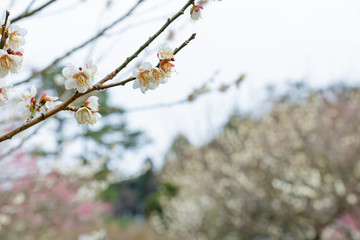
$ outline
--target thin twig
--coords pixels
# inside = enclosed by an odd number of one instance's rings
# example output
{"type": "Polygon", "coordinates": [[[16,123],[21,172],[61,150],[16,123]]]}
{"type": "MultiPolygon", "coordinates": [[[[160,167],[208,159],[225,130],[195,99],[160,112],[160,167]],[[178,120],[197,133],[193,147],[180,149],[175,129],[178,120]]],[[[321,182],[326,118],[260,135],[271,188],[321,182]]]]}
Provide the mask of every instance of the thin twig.
{"type": "Polygon", "coordinates": [[[195,38],[196,34],[197,33],[193,33],[189,39],[184,42],[184,43],[174,50],[174,55],[178,52],[184,47],[192,40],[195,38]]]}
{"type": "Polygon", "coordinates": [[[29,8],[32,5],[33,1],[26,10],[21,14],[13,19],[12,20],[11,22],[13,23],[19,21],[19,20],[33,15],[38,12],[42,10],[46,7],[57,1],[58,0],[50,0],[50,1],[37,8],[30,12],[28,12],[29,8]]]}
{"type": "MultiPolygon", "coordinates": [[[[77,90],[76,92],[61,104],[52,110],[44,114],[37,118],[32,120],[17,128],[0,137],[0,142],[10,139],[17,134],[45,120],[46,119],[51,117],[61,111],[66,110],[69,105],[77,99],[89,93],[94,91],[98,91],[110,87],[102,86],[105,82],[113,78],[133,59],[158,36],[164,31],[166,27],[182,14],[183,14],[186,8],[192,4],[196,0],[189,0],[180,11],[173,16],[173,17],[168,19],[166,24],[165,24],[143,45],[131,56],[127,58],[127,60],[119,67],[105,77],[92,87],[85,92],[80,94],[77,90]]],[[[116,84],[123,85],[130,81],[134,80],[134,78],[130,78],[116,84]]],[[[191,39],[194,34],[189,38],[191,40],[191,39]]]]}
{"type": "MultiPolygon", "coordinates": [[[[232,87],[236,86],[234,87],[238,88],[240,84],[243,80],[245,76],[246,75],[241,75],[237,80],[227,85],[223,85],[218,88],[214,88],[209,90],[202,93],[197,93],[197,89],[187,97],[183,99],[172,102],[161,104],[157,104],[145,106],[142,106],[129,109],[124,109],[124,114],[142,111],[144,111],[162,108],[166,108],[184,104],[185,103],[189,103],[194,102],[194,100],[201,96],[215,92],[225,92],[227,91],[232,87]]],[[[210,83],[209,82],[213,81],[213,78],[206,82],[210,83]]],[[[206,84],[204,86],[199,89],[203,88],[206,84]]]]}
{"type": "MultiPolygon", "coordinates": [[[[135,77],[130,77],[122,81],[115,83],[105,85],[101,85],[101,89],[105,89],[117,86],[123,86],[127,83],[136,79],[135,77]]],[[[192,40],[195,38],[196,34],[197,33],[193,33],[188,39],[177,48],[174,51],[174,55],[175,55],[185,46],[192,40]]],[[[101,83],[100,81],[99,83],[101,83]]]]}
{"type": "MultiPolygon", "coordinates": [[[[103,90],[114,87],[119,86],[123,86],[129,82],[130,82],[136,79],[135,77],[130,77],[126,79],[119,82],[103,85],[99,86],[97,90],[103,90]]],[[[175,55],[185,46],[192,40],[195,38],[196,34],[197,33],[193,33],[188,39],[177,48],[174,51],[174,55],[175,55]]],[[[68,106],[65,110],[76,111],[79,109],[77,108],[72,106],[68,106]]]]}
{"type": "Polygon", "coordinates": [[[168,18],[167,22],[152,36],[132,55],[126,59],[122,65],[121,65],[97,84],[98,87],[105,83],[107,81],[111,80],[135,58],[153,41],[176,19],[181,15],[184,14],[185,9],[189,6],[194,3],[195,0],[189,0],[180,11],[175,14],[172,18],[168,18]]]}
{"type": "Polygon", "coordinates": [[[36,1],[37,0],[32,0],[25,10],[25,11],[23,12],[28,13],[31,7],[36,1]]]}
{"type": "Polygon", "coordinates": [[[57,58],[51,63],[46,67],[39,71],[33,72],[31,76],[24,80],[20,82],[13,84],[13,86],[28,82],[38,76],[52,69],[57,63],[76,52],[105,34],[105,32],[109,30],[115,26],[120,22],[125,19],[132,14],[132,13],[140,4],[141,3],[145,1],[146,0],[139,0],[128,12],[107,26],[102,29],[101,31],[81,44],[75,47],[67,52],[63,55],[57,58]]]}
{"type": "Polygon", "coordinates": [[[8,19],[8,18],[10,14],[7,10],[6,12],[5,21],[3,25],[2,26],[2,34],[0,44],[0,50],[1,48],[2,50],[5,45],[6,31],[6,27],[8,19]]]}

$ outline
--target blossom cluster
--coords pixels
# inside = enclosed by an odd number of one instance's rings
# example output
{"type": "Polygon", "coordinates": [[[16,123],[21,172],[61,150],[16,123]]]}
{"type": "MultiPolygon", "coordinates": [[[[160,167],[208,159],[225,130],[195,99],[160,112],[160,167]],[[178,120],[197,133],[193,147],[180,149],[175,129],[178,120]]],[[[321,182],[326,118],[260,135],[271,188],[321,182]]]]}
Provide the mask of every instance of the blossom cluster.
{"type": "MultiPolygon", "coordinates": [[[[57,101],[58,97],[47,96],[47,93],[43,93],[39,99],[36,99],[36,88],[32,85],[29,90],[23,93],[19,94],[17,99],[18,105],[21,108],[19,112],[24,113],[28,121],[41,116],[45,119],[48,112],[58,107],[54,113],[60,110],[70,110],[75,112],[75,119],[79,125],[94,125],[101,116],[98,112],[99,109],[98,98],[94,96],[87,98],[85,102],[79,108],[63,104],[63,106],[61,101],[57,101]]],[[[23,49],[21,48],[25,43],[26,30],[14,24],[10,24],[8,11],[4,22],[0,21],[0,106],[9,99],[9,91],[12,85],[7,82],[4,78],[11,73],[16,73],[22,65],[23,59],[23,49]]],[[[133,77],[134,81],[133,86],[134,89],[140,88],[141,92],[144,93],[148,90],[154,90],[161,84],[165,84],[175,71],[173,62],[175,53],[166,42],[159,47],[157,55],[158,59],[158,63],[155,67],[149,62],[145,62],[137,69],[133,71],[133,77]]],[[[90,60],[81,67],[76,67],[71,63],[62,69],[62,74],[65,78],[64,86],[68,90],[75,89],[75,96],[74,100],[94,90],[94,84],[97,72],[97,66],[90,60]]],[[[190,13],[192,19],[197,20],[201,17],[201,12],[202,6],[193,4],[190,13]]],[[[98,82],[96,89],[98,90],[103,87],[102,84],[109,79],[98,82]]],[[[199,4],[205,4],[207,1],[202,0],[199,4]]]]}
{"type": "MultiPolygon", "coordinates": [[[[5,24],[0,20],[0,34],[1,38],[0,43],[0,106],[4,104],[9,98],[10,89],[12,85],[4,78],[10,73],[16,73],[22,65],[23,59],[23,49],[21,48],[25,43],[25,35],[27,34],[27,30],[20,27],[5,20],[5,24]]],[[[39,99],[36,99],[37,89],[32,85],[29,90],[18,94],[16,99],[17,105],[20,111],[28,121],[50,111],[62,103],[57,97],[48,96],[47,93],[43,93],[39,99]]],[[[65,89],[75,89],[80,93],[85,93],[94,83],[94,79],[98,68],[89,60],[84,67],[77,68],[71,64],[65,67],[62,72],[65,78],[65,89]]],[[[75,114],[76,119],[79,124],[83,124],[92,125],[102,116],[97,112],[99,108],[97,101],[97,97],[90,97],[85,102],[78,110],[75,114]]]]}
{"type": "Polygon", "coordinates": [[[25,116],[28,120],[39,117],[42,114],[44,114],[49,111],[53,109],[60,104],[61,104],[61,101],[55,101],[59,98],[57,97],[47,96],[47,93],[43,93],[40,99],[37,101],[35,97],[37,92],[36,88],[32,85],[29,90],[25,92],[20,94],[18,97],[18,107],[21,109],[28,109],[24,111],[26,112],[25,116]]]}
{"type": "Polygon", "coordinates": [[[161,84],[166,83],[171,76],[174,71],[173,66],[175,65],[171,62],[174,61],[174,51],[170,47],[168,43],[164,43],[159,47],[157,55],[159,62],[157,66],[154,68],[150,62],[145,62],[141,65],[139,69],[135,69],[132,76],[136,78],[133,84],[134,89],[140,88],[143,94],[148,90],[153,90],[157,88],[161,84]]]}
{"type": "Polygon", "coordinates": [[[1,38],[0,43],[0,106],[4,104],[4,102],[8,100],[9,90],[11,86],[4,78],[10,73],[16,73],[22,65],[23,59],[23,49],[21,48],[26,42],[24,37],[27,33],[27,30],[19,27],[18,25],[7,23],[3,23],[0,19],[0,34],[1,38]]]}
{"type": "Polygon", "coordinates": [[[23,59],[23,49],[21,48],[26,42],[24,37],[27,33],[27,30],[19,27],[18,25],[12,24],[6,24],[0,21],[1,28],[0,29],[0,35],[5,37],[1,39],[0,48],[0,78],[3,78],[9,74],[9,72],[14,73],[21,67],[23,59]]]}
{"type": "MultiPolygon", "coordinates": [[[[93,86],[95,78],[97,71],[97,65],[93,64],[92,60],[88,60],[83,67],[76,68],[72,63],[68,64],[62,71],[63,76],[64,74],[65,80],[65,88],[69,90],[72,89],[76,89],[80,93],[84,93],[93,86]]],[[[99,108],[98,97],[92,96],[85,100],[84,104],[75,112],[75,117],[79,125],[85,124],[86,125],[94,125],[101,116],[98,112],[99,108]]]]}
{"type": "MultiPolygon", "coordinates": [[[[9,98],[10,89],[12,85],[5,78],[10,73],[16,73],[22,65],[23,59],[23,51],[22,46],[26,43],[25,36],[27,34],[27,30],[18,26],[18,25],[0,21],[0,34],[1,38],[0,43],[0,106],[4,104],[9,98]]],[[[56,100],[59,98],[48,96],[45,92],[37,101],[35,97],[37,91],[35,87],[31,86],[29,90],[23,93],[20,93],[17,97],[18,106],[21,110],[21,112],[25,112],[25,117],[29,120],[37,117],[51,110],[62,102],[56,100]]]]}

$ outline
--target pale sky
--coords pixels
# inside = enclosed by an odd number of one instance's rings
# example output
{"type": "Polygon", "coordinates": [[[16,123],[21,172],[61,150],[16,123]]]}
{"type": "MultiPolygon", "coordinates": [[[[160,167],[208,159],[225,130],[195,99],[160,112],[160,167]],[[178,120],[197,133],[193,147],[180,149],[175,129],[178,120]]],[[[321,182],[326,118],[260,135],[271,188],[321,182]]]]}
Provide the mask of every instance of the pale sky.
{"type": "MultiPolygon", "coordinates": [[[[157,168],[161,165],[163,156],[175,136],[179,133],[186,134],[193,143],[200,144],[215,136],[235,108],[241,111],[260,111],[266,86],[272,84],[283,88],[288,83],[304,79],[308,85],[316,87],[324,86],[342,80],[347,83],[358,84],[360,79],[360,1],[350,0],[304,0],[300,1],[278,0],[271,1],[267,0],[225,0],[210,2],[203,11],[203,18],[197,22],[188,22],[188,10],[169,30],[176,30],[175,39],[169,43],[174,47],[179,45],[193,33],[197,32],[197,37],[175,57],[177,75],[159,89],[142,94],[139,90],[133,90],[131,84],[111,90],[114,95],[114,103],[130,109],[136,107],[171,102],[185,98],[193,89],[200,86],[218,71],[213,86],[236,80],[240,74],[246,74],[246,78],[239,90],[231,90],[225,94],[211,94],[204,96],[194,103],[171,107],[128,114],[127,118],[132,128],[144,130],[149,137],[153,139],[153,143],[135,153],[128,153],[126,159],[119,166],[131,173],[136,172],[146,156],[154,158],[157,168]]],[[[111,10],[102,17],[103,1],[88,0],[79,8],[72,7],[71,1],[60,1],[38,17],[18,22],[29,31],[26,44],[24,66],[30,67],[41,66],[70,48],[75,43],[79,43],[93,34],[95,30],[116,18],[121,9],[128,9],[134,1],[117,1],[111,10]]],[[[112,31],[113,35],[94,47],[91,56],[98,63],[99,76],[102,77],[121,64],[124,59],[131,54],[152,34],[161,26],[166,18],[170,16],[184,4],[186,0],[167,0],[158,2],[156,9],[151,7],[154,2],[144,4],[130,20],[135,27],[116,36],[121,26],[112,31]]],[[[89,54],[89,50],[78,53],[66,60],[81,65],[89,54]]],[[[151,51],[155,49],[166,37],[166,32],[150,46],[151,51]]],[[[143,59],[139,55],[139,61],[156,61],[155,53],[143,59]]],[[[131,67],[117,79],[123,79],[131,74],[131,67]]],[[[15,7],[9,10],[15,17],[19,10],[15,7]]],[[[0,9],[8,5],[8,1],[1,0],[0,9]]],[[[21,79],[26,72],[15,76],[21,79]]]]}

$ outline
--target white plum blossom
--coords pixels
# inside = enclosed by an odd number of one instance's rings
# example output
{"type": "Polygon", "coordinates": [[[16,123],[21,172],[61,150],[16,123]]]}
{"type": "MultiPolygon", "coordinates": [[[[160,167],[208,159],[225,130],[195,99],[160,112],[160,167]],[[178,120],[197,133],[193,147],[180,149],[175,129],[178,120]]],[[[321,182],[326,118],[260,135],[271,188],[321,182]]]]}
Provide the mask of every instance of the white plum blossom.
{"type": "Polygon", "coordinates": [[[78,124],[80,125],[84,124],[88,125],[92,125],[96,123],[99,118],[100,120],[101,116],[97,111],[99,110],[98,97],[94,96],[90,96],[92,97],[87,98],[84,104],[76,111],[75,116],[76,119],[78,124]]]}
{"type": "Polygon", "coordinates": [[[12,86],[6,83],[8,82],[4,79],[0,79],[0,106],[2,106],[5,102],[6,101],[7,101],[9,97],[9,92],[11,87],[12,86]]]}
{"type": "Polygon", "coordinates": [[[167,59],[173,59],[174,57],[174,52],[170,47],[168,43],[163,43],[163,44],[159,46],[158,50],[158,54],[157,55],[160,60],[167,59]]]}
{"type": "Polygon", "coordinates": [[[25,117],[27,118],[30,117],[35,107],[36,99],[35,101],[35,96],[37,91],[35,87],[35,86],[32,85],[29,90],[23,93],[21,93],[18,97],[18,105],[17,103],[20,112],[23,113],[25,113],[25,117]]]}
{"type": "Polygon", "coordinates": [[[49,101],[47,102],[46,102],[44,106],[41,107],[40,112],[41,113],[46,113],[52,110],[58,106],[63,102],[61,101],[49,101]]]}
{"type": "Polygon", "coordinates": [[[24,36],[27,34],[27,30],[23,28],[20,28],[18,25],[12,24],[8,27],[7,34],[8,32],[8,37],[6,40],[6,44],[5,46],[10,49],[15,51],[19,49],[22,45],[24,45],[26,41],[25,40],[24,36]]]}
{"type": "Polygon", "coordinates": [[[170,59],[162,59],[164,60],[160,60],[159,64],[159,68],[162,73],[165,77],[165,79],[170,78],[172,73],[174,72],[174,64],[170,62],[174,61],[170,59]]]}
{"type": "Polygon", "coordinates": [[[20,94],[19,98],[20,102],[25,102],[23,103],[28,104],[32,98],[34,98],[37,92],[36,88],[34,87],[36,86],[31,85],[30,89],[25,92],[20,94]]]}
{"type": "Polygon", "coordinates": [[[99,110],[98,97],[96,96],[92,96],[88,97],[84,103],[84,106],[88,108],[93,112],[97,112],[99,110]]]}
{"type": "Polygon", "coordinates": [[[191,19],[195,20],[199,20],[201,17],[202,19],[201,10],[202,9],[204,8],[200,5],[197,5],[193,4],[192,8],[190,10],[191,19]]]}
{"type": "Polygon", "coordinates": [[[155,81],[159,83],[163,84],[167,82],[168,75],[163,71],[160,69],[156,67],[152,69],[151,70],[151,75],[154,80],[155,81]]]}
{"type": "Polygon", "coordinates": [[[84,124],[88,125],[92,125],[96,123],[98,119],[88,108],[84,107],[80,107],[75,114],[75,118],[76,118],[78,124],[80,125],[84,124]]]}
{"type": "Polygon", "coordinates": [[[7,51],[0,49],[0,78],[4,78],[9,72],[14,73],[16,73],[21,66],[22,64],[23,58],[21,53],[19,52],[14,52],[10,53],[7,51]]]}
{"type": "Polygon", "coordinates": [[[85,92],[93,85],[95,76],[97,71],[97,67],[93,64],[91,60],[90,60],[86,63],[84,68],[77,68],[71,64],[70,64],[62,70],[62,74],[64,75],[65,79],[65,88],[69,90],[69,89],[73,89],[75,88],[78,92],[83,93],[85,92]]]}
{"type": "Polygon", "coordinates": [[[57,97],[47,96],[47,95],[45,92],[41,97],[40,102],[41,106],[40,111],[40,113],[46,113],[50,111],[62,103],[62,101],[55,101],[59,98],[57,97]]]}
{"type": "Polygon", "coordinates": [[[9,90],[9,88],[0,88],[0,106],[2,106],[5,102],[6,101],[8,100],[9,90]]]}
{"type": "Polygon", "coordinates": [[[154,79],[152,76],[151,72],[152,68],[152,64],[149,62],[144,62],[140,67],[139,69],[135,69],[133,72],[133,77],[135,77],[136,78],[133,84],[133,88],[135,89],[140,88],[142,92],[143,93],[144,93],[149,89],[154,89],[159,85],[157,81],[154,81],[154,79]]]}

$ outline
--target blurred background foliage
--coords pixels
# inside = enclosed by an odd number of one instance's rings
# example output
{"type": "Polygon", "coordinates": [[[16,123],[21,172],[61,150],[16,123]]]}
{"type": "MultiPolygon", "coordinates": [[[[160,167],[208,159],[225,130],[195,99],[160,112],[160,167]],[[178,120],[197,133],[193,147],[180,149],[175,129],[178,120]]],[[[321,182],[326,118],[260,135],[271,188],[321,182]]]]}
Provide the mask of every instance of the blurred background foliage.
{"type": "MultiPolygon", "coordinates": [[[[360,239],[359,190],[360,167],[358,159],[360,148],[360,88],[341,85],[336,85],[320,90],[311,89],[300,83],[291,86],[285,94],[274,94],[274,89],[269,87],[269,93],[262,112],[258,111],[254,115],[235,112],[217,136],[207,143],[200,146],[193,145],[183,134],[177,137],[166,155],[163,168],[155,172],[151,159],[145,159],[141,174],[128,178],[118,178],[108,163],[118,155],[104,155],[101,151],[113,151],[113,143],[124,149],[137,149],[141,147],[140,132],[128,130],[124,121],[113,125],[106,118],[126,114],[120,109],[115,113],[104,114],[104,120],[98,130],[83,130],[81,137],[100,146],[102,150],[90,151],[86,147],[80,156],[82,160],[74,171],[67,166],[61,167],[55,165],[49,173],[33,180],[32,176],[40,174],[33,166],[28,166],[28,174],[5,179],[0,186],[3,192],[0,210],[1,239],[11,239],[15,236],[23,236],[27,230],[34,235],[25,239],[55,239],[54,231],[61,240],[67,234],[68,239],[82,239],[80,233],[88,233],[97,240],[96,235],[113,239],[195,239],[204,240],[243,239],[360,239]],[[38,228],[35,221],[28,229],[26,221],[13,222],[22,215],[27,216],[37,215],[39,224],[48,218],[46,228],[38,228]],[[50,200],[34,203],[34,198],[44,197],[39,192],[46,192],[50,200]],[[107,139],[106,134],[121,134],[122,139],[107,139]],[[71,207],[81,210],[75,216],[66,210],[71,207]],[[59,228],[68,229],[64,236],[58,232],[59,228]],[[63,219],[52,219],[59,211],[63,219]],[[48,184],[56,178],[59,185],[48,184]],[[26,208],[31,201],[36,207],[26,208]],[[21,214],[18,209],[28,209],[21,214]],[[5,188],[10,182],[13,188],[5,188]],[[74,229],[72,224],[78,224],[78,228],[74,229]]],[[[21,159],[27,154],[14,153],[19,165],[24,165],[21,159]]],[[[57,116],[56,121],[65,125],[68,120],[57,116]]],[[[105,92],[102,105],[106,113],[107,106],[105,92]]],[[[65,129],[59,126],[59,133],[65,129]]],[[[59,145],[65,144],[59,140],[59,145]]],[[[36,160],[36,154],[31,158],[36,160]]]]}
{"type": "Polygon", "coordinates": [[[178,194],[171,196],[159,188],[158,199],[162,211],[152,215],[150,219],[154,227],[161,232],[184,239],[354,239],[360,239],[359,190],[360,167],[359,163],[360,141],[359,135],[360,127],[360,89],[338,85],[322,90],[312,90],[300,83],[295,85],[285,94],[277,97],[269,95],[269,110],[255,117],[245,116],[239,113],[233,115],[217,137],[203,146],[194,146],[183,136],[179,136],[174,142],[166,157],[166,162],[159,176],[160,182],[166,182],[178,187],[178,194]]]}

